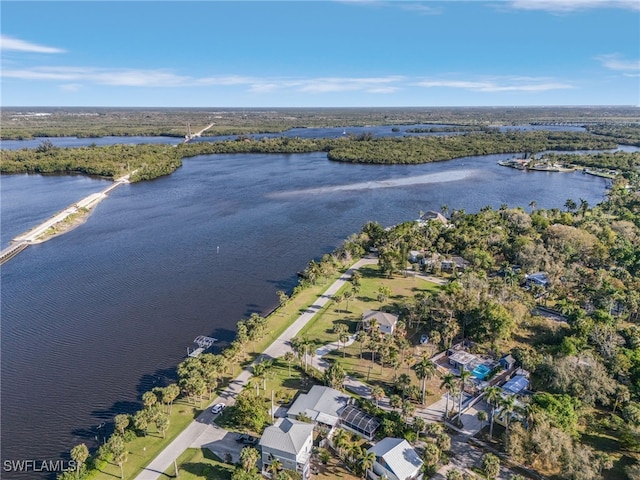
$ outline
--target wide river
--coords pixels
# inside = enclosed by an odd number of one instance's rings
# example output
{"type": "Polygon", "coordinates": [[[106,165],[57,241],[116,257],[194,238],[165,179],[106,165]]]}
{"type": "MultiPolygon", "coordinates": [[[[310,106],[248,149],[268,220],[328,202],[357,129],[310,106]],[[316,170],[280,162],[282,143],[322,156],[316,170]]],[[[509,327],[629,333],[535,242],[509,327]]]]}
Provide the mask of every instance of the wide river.
{"type": "MultiPolygon", "coordinates": [[[[118,187],[99,205],[84,225],[62,236],[28,248],[1,268],[1,376],[2,460],[55,460],[81,441],[93,448],[102,431],[98,426],[113,419],[113,415],[138,408],[140,394],[169,377],[196,335],[209,335],[228,343],[234,336],[236,322],[253,312],[266,313],[277,304],[276,290],[289,290],[296,285],[296,273],[310,261],[336,248],[350,234],[358,231],[370,219],[386,225],[417,218],[420,211],[440,210],[442,206],[474,212],[487,205],[498,208],[502,203],[527,208],[531,201],[544,208],[562,207],[567,199],[585,199],[592,205],[604,199],[607,180],[578,173],[528,173],[498,166],[496,162],[511,155],[496,155],[414,166],[372,166],[330,162],[323,153],[296,155],[219,155],[188,158],[174,174],[152,181],[118,187]]],[[[89,193],[103,189],[109,182],[78,176],[3,175],[1,213],[2,247],[13,237],[89,193]]],[[[35,474],[11,474],[3,470],[2,478],[36,479],[35,474]]]]}

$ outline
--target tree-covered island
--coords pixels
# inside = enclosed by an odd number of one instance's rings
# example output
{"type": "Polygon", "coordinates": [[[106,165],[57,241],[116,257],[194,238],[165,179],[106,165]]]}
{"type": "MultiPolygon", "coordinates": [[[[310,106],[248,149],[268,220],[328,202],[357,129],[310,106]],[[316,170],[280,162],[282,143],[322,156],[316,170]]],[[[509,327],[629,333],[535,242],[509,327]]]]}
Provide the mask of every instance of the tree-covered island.
{"type": "Polygon", "coordinates": [[[617,141],[610,137],[580,132],[550,132],[546,131],[501,133],[496,131],[484,132],[471,132],[461,135],[438,137],[375,138],[371,135],[365,134],[335,139],[308,139],[284,137],[253,139],[241,136],[234,140],[180,144],[176,146],[151,144],[133,145],[92,146],[73,148],[59,148],[46,141],[34,149],[2,150],[1,173],[56,173],[60,174],[77,173],[114,178],[136,171],[131,177],[132,182],[147,180],[171,173],[181,166],[182,159],[202,154],[241,153],[299,153],[326,152],[329,160],[360,163],[399,164],[414,164],[448,160],[468,156],[505,153],[540,152],[547,150],[567,151],[612,149],[617,147],[617,141]]]}

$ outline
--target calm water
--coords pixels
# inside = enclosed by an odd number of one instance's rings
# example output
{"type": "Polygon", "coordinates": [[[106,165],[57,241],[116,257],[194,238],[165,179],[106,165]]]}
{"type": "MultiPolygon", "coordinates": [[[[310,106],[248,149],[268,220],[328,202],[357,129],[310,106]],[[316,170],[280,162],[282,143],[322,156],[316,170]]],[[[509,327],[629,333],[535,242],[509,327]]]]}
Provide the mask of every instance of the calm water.
{"type": "MultiPolygon", "coordinates": [[[[99,205],[86,224],[65,235],[29,248],[1,268],[2,436],[2,459],[56,459],[82,441],[95,448],[98,424],[137,407],[140,394],[162,380],[182,358],[196,335],[210,335],[227,342],[233,338],[236,321],[253,312],[267,312],[277,304],[276,290],[293,288],[297,273],[310,260],[332,250],[370,219],[386,225],[417,218],[420,211],[439,210],[443,204],[473,212],[487,205],[527,206],[534,199],[541,208],[562,207],[568,198],[596,203],[605,195],[606,180],[577,173],[526,173],[495,164],[509,155],[496,155],[418,166],[380,166],[334,163],[320,153],[300,155],[227,155],[194,157],[183,162],[183,167],[170,176],[148,182],[120,187],[99,205]]],[[[21,175],[2,177],[2,242],[90,192],[102,189],[105,182],[81,177],[46,177],[21,175]]],[[[3,471],[2,478],[34,479],[34,474],[10,475],[3,471]]]]}
{"type": "MultiPolygon", "coordinates": [[[[392,125],[337,128],[294,128],[281,133],[263,134],[253,134],[248,136],[253,138],[276,137],[324,138],[339,137],[343,135],[358,135],[364,133],[371,133],[377,137],[425,136],[434,135],[455,135],[455,132],[434,132],[412,133],[407,130],[446,127],[451,127],[451,125],[436,124],[417,124],[413,125],[392,125]]],[[[35,148],[45,140],[49,140],[54,145],[60,147],[69,147],[88,146],[92,144],[100,146],[118,144],[130,144],[151,143],[176,144],[181,143],[183,139],[174,137],[147,137],[135,136],[129,137],[111,136],[96,138],[56,137],[47,138],[39,137],[28,140],[5,140],[0,143],[0,149],[15,150],[25,148],[35,148]]],[[[556,126],[523,125],[519,126],[507,126],[499,127],[499,131],[521,130],[519,131],[540,130],[585,132],[584,127],[572,126],[556,126]]],[[[234,135],[195,138],[192,142],[211,141],[217,141],[238,138],[234,135]]]]}

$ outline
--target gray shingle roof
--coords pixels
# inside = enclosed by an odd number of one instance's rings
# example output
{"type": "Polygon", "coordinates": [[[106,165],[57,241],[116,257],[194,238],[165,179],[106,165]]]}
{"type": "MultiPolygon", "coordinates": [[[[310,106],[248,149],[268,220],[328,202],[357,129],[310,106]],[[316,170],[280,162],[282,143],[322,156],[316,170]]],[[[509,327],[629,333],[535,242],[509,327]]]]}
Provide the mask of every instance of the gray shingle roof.
{"type": "Polygon", "coordinates": [[[308,439],[313,433],[313,424],[311,424],[287,418],[283,418],[278,420],[275,424],[266,428],[260,440],[259,445],[274,450],[290,453],[294,455],[298,454],[308,439]]]}
{"type": "Polygon", "coordinates": [[[407,441],[403,439],[387,437],[369,449],[368,452],[373,452],[378,457],[382,457],[386,463],[386,467],[402,480],[413,477],[420,469],[423,463],[419,456],[407,441]]]}

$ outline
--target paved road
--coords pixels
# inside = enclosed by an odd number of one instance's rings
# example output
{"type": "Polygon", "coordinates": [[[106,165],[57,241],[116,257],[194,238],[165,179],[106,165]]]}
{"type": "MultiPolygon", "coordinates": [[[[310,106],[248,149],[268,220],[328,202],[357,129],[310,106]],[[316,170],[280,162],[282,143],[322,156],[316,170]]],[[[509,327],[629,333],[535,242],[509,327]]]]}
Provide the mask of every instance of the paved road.
{"type": "MultiPolygon", "coordinates": [[[[156,480],[173,465],[174,460],[188,448],[206,446],[222,440],[227,432],[213,425],[214,416],[208,408],[199,416],[180,434],[137,476],[135,480],[156,480]]],[[[358,261],[351,267],[337,280],[288,328],[251,364],[259,362],[266,358],[276,358],[281,356],[292,349],[288,343],[331,299],[334,294],[350,279],[353,272],[363,266],[377,263],[377,259],[365,258],[358,261]]],[[[249,368],[242,371],[210,405],[222,402],[231,406],[240,392],[247,384],[252,375],[249,368]]]]}

